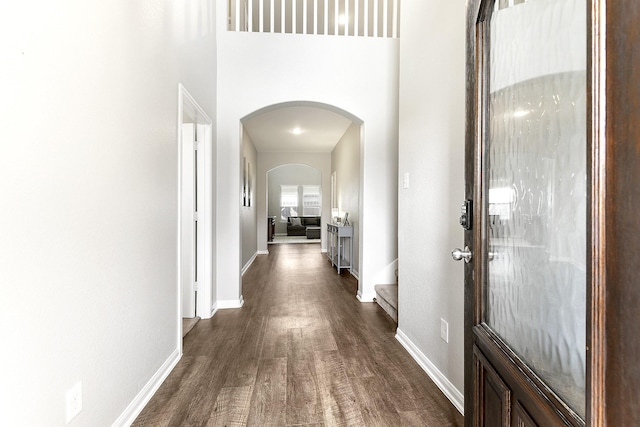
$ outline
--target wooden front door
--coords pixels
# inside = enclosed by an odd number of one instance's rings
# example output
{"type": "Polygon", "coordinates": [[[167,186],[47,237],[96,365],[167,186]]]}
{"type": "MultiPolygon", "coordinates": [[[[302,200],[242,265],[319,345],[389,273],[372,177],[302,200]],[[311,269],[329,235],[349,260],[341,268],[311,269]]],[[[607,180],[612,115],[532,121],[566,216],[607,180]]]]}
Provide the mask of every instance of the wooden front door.
{"type": "Polygon", "coordinates": [[[469,374],[473,381],[472,399],[475,418],[473,426],[517,426],[583,425],[586,412],[587,235],[587,0],[498,0],[478,1],[470,16],[475,45],[472,58],[475,81],[473,97],[476,108],[471,120],[473,132],[467,142],[473,155],[469,198],[475,206],[471,234],[472,265],[469,280],[474,289],[469,374]]]}
{"type": "Polygon", "coordinates": [[[465,265],[465,425],[470,426],[552,426],[557,425],[640,426],[640,269],[640,87],[640,3],[636,0],[470,0],[467,4],[467,100],[465,190],[465,251],[456,252],[454,257],[468,261],[465,265]]]}

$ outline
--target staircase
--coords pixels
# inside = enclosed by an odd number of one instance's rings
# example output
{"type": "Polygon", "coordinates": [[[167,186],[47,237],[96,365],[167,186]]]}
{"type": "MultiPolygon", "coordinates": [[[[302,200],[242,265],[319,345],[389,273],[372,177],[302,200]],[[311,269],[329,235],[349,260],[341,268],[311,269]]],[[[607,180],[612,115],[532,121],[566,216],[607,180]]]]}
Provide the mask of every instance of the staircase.
{"type": "Polygon", "coordinates": [[[387,313],[397,324],[397,318],[398,294],[398,284],[392,284],[390,285],[375,285],[374,289],[376,293],[376,301],[387,313]]]}

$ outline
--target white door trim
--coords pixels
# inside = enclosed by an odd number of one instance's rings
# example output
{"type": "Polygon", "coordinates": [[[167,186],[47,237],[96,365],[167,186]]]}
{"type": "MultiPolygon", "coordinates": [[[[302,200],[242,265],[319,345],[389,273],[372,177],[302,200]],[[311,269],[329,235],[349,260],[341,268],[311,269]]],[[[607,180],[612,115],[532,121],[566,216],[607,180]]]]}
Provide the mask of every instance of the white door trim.
{"type": "Polygon", "coordinates": [[[197,180],[194,165],[196,159],[195,155],[196,145],[196,128],[199,126],[195,123],[182,123],[181,128],[181,138],[180,142],[181,150],[180,167],[181,171],[179,184],[180,200],[180,254],[180,267],[181,273],[180,277],[181,297],[181,318],[194,318],[197,312],[196,303],[196,260],[199,248],[196,248],[196,241],[201,240],[197,238],[195,205],[197,197],[196,192],[196,184],[197,180]]]}
{"type": "MultiPolygon", "coordinates": [[[[177,125],[178,183],[180,183],[182,172],[182,129],[184,123],[195,123],[198,129],[199,153],[204,158],[203,162],[204,172],[202,182],[198,184],[201,188],[201,201],[199,211],[198,227],[202,227],[202,235],[203,241],[201,247],[202,252],[199,257],[198,282],[199,286],[196,307],[197,315],[202,318],[210,318],[215,313],[215,288],[213,278],[215,268],[213,252],[214,232],[214,167],[213,122],[182,84],[178,84],[178,116],[177,125]]],[[[182,271],[181,261],[182,219],[182,197],[180,185],[178,185],[177,203],[178,217],[177,225],[178,229],[177,238],[177,280],[176,299],[178,332],[177,339],[182,353],[182,287],[181,283],[182,271]]]]}

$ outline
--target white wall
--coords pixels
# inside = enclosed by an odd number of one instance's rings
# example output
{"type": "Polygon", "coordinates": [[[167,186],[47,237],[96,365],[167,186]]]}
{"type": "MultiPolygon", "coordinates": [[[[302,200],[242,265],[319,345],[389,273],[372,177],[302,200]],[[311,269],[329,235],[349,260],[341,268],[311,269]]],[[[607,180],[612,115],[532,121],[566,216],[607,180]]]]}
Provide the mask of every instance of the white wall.
{"type": "MultiPolygon", "coordinates": [[[[280,197],[281,185],[298,185],[299,199],[297,211],[299,216],[303,216],[302,195],[302,185],[317,185],[321,187],[322,175],[320,170],[305,165],[295,164],[288,164],[271,170],[267,175],[268,184],[267,191],[267,200],[268,212],[267,216],[276,216],[275,227],[276,233],[283,234],[287,234],[287,222],[281,220],[280,197]]],[[[322,204],[330,202],[321,198],[322,204]]]]}
{"type": "Polygon", "coordinates": [[[404,173],[409,173],[410,189],[399,188],[399,309],[398,334],[403,335],[441,375],[445,385],[454,398],[462,399],[463,383],[463,265],[451,260],[450,250],[463,244],[463,233],[458,221],[464,193],[465,67],[465,1],[409,0],[402,3],[402,36],[400,46],[400,122],[399,171],[401,184],[404,173]],[[440,339],[440,317],[449,322],[449,344],[440,339]]]}
{"type": "MultiPolygon", "coordinates": [[[[241,206],[241,227],[242,249],[241,267],[244,269],[257,253],[257,213],[255,192],[256,188],[257,156],[257,152],[251,139],[247,133],[243,132],[243,139],[241,160],[246,159],[250,183],[249,206],[241,206]]],[[[240,183],[242,190],[242,180],[240,183]]]]}
{"type": "Polygon", "coordinates": [[[177,85],[181,81],[211,117],[215,117],[216,75],[215,11],[213,0],[168,0],[164,2],[35,0],[27,2],[3,2],[0,8],[0,50],[3,56],[0,77],[5,86],[0,102],[2,141],[0,148],[0,264],[0,335],[3,345],[0,379],[0,425],[38,425],[57,426],[65,424],[65,393],[77,382],[82,380],[83,408],[73,425],[111,426],[165,362],[178,359],[180,348],[178,317],[177,246],[177,85]]]}
{"type": "Polygon", "coordinates": [[[322,213],[321,250],[326,251],[326,228],[324,224],[329,221],[330,215],[330,205],[324,202],[330,200],[330,187],[331,157],[330,153],[283,152],[258,152],[257,183],[257,190],[256,194],[258,214],[258,252],[264,254],[268,253],[267,244],[267,225],[266,218],[268,217],[267,194],[267,176],[268,172],[285,165],[306,165],[320,172],[320,182],[322,190],[322,213]]]}
{"type": "MultiPolygon", "coordinates": [[[[360,269],[359,264],[359,242],[360,232],[359,209],[360,166],[361,126],[354,123],[347,130],[332,152],[331,155],[331,164],[332,174],[336,172],[336,187],[337,207],[341,213],[348,212],[348,219],[353,228],[353,235],[351,242],[353,249],[352,272],[357,277],[360,269]]],[[[326,202],[330,203],[330,199],[326,202]]]]}
{"type": "MultiPolygon", "coordinates": [[[[394,39],[239,33],[224,31],[226,2],[219,2],[218,17],[218,96],[218,209],[225,209],[224,216],[219,210],[218,218],[239,218],[238,188],[240,147],[238,127],[241,118],[264,107],[289,101],[311,101],[337,106],[364,121],[363,177],[362,198],[364,216],[360,219],[362,224],[361,299],[371,301],[374,295],[374,279],[378,273],[397,258],[397,127],[398,41],[394,39]]],[[[218,273],[219,299],[240,302],[239,247],[238,226],[219,220],[217,231],[219,246],[218,273]]],[[[259,211],[258,218],[265,218],[259,211]]]]}

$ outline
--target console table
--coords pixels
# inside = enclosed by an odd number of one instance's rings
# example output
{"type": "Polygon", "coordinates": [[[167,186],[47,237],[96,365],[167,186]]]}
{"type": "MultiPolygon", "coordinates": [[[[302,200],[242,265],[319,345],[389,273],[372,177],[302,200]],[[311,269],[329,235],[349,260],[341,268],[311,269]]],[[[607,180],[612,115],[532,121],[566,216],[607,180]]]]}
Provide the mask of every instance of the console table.
{"type": "Polygon", "coordinates": [[[351,271],[352,267],[353,253],[352,239],[353,235],[353,229],[351,225],[347,226],[329,223],[327,223],[328,243],[327,255],[332,264],[340,274],[341,269],[347,268],[351,271]],[[349,256],[347,260],[344,256],[344,249],[345,239],[348,239],[349,256]]]}

